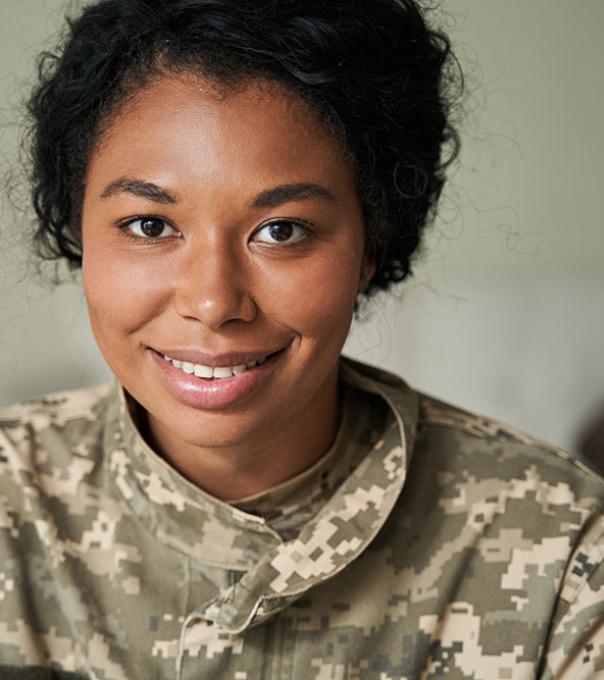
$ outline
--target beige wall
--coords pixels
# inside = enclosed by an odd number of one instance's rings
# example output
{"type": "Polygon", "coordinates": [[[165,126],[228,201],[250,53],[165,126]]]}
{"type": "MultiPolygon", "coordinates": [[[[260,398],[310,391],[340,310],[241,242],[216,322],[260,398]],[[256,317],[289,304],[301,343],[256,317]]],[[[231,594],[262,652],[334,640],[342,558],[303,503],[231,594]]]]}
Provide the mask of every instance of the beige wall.
{"type": "MultiPolygon", "coordinates": [[[[415,277],[394,297],[375,302],[372,319],[356,326],[347,350],[353,355],[397,370],[418,387],[464,406],[500,417],[552,442],[573,450],[576,428],[604,396],[604,228],[601,214],[604,101],[604,46],[599,35],[604,22],[604,4],[599,0],[504,0],[445,0],[443,4],[455,23],[451,33],[467,75],[470,94],[462,134],[465,147],[415,277]]],[[[3,204],[0,260],[4,275],[0,282],[0,403],[7,403],[50,390],[93,382],[108,375],[87,328],[85,308],[77,286],[65,286],[49,293],[30,281],[23,248],[14,246],[15,222],[10,209],[3,204]]],[[[16,119],[12,108],[21,92],[19,79],[27,80],[32,58],[60,21],[60,0],[1,0],[0,31],[2,154],[5,162],[14,137],[7,123],[16,119]]]]}

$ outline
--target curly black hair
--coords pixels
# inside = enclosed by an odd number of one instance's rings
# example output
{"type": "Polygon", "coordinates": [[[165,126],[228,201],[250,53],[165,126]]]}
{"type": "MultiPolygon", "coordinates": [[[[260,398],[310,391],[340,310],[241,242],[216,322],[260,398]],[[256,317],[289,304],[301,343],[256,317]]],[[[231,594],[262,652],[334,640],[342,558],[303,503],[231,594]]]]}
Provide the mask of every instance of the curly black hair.
{"type": "Polygon", "coordinates": [[[450,117],[462,80],[447,36],[429,27],[421,7],[415,0],[100,0],[86,7],[77,19],[68,21],[68,31],[63,46],[57,53],[44,52],[38,62],[38,83],[28,103],[31,126],[31,174],[38,254],[51,259],[65,258],[73,269],[81,266],[81,211],[86,173],[91,152],[112,112],[155,74],[192,70],[227,87],[254,78],[270,79],[302,97],[343,140],[354,165],[366,228],[366,239],[378,269],[363,292],[368,296],[405,278],[410,272],[412,255],[418,249],[424,229],[432,219],[445,179],[445,169],[458,153],[459,139],[450,117]]]}

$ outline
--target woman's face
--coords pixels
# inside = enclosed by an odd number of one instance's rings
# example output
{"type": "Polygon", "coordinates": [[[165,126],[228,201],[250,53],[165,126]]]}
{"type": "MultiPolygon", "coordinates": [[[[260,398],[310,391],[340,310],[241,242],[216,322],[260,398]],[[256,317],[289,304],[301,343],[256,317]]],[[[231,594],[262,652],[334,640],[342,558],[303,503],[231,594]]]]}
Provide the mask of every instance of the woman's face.
{"type": "Polygon", "coordinates": [[[103,355],[124,387],[149,413],[150,423],[191,444],[204,447],[237,445],[261,436],[266,439],[288,423],[301,421],[335,393],[338,357],[349,329],[360,280],[374,271],[364,257],[364,226],[352,169],[339,143],[301,101],[266,83],[251,83],[234,92],[220,94],[208,81],[184,74],[155,80],[127,102],[104,133],[89,165],[83,209],[83,280],[93,330],[103,355]]]}

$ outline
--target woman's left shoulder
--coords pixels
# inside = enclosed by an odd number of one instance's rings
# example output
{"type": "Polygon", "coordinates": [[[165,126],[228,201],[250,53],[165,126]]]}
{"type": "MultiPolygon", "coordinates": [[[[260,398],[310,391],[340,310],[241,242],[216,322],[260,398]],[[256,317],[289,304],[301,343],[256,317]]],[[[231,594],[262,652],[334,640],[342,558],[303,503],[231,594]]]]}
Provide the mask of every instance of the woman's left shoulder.
{"type": "Polygon", "coordinates": [[[495,419],[470,412],[420,393],[416,434],[408,475],[398,508],[395,527],[418,527],[415,553],[404,540],[402,548],[391,547],[393,553],[411,552],[411,557],[400,557],[436,570],[435,592],[454,583],[458,589],[450,610],[459,612],[459,627],[452,633],[464,648],[470,649],[473,640],[465,639],[463,631],[477,625],[499,653],[508,652],[511,631],[520,631],[517,650],[529,649],[532,631],[540,631],[534,638],[540,646],[542,678],[586,679],[604,668],[604,478],[574,456],[495,419]]]}
{"type": "Polygon", "coordinates": [[[453,470],[457,466],[475,476],[491,478],[495,476],[503,481],[541,479],[546,487],[556,487],[558,494],[563,494],[566,487],[583,496],[591,497],[601,509],[604,504],[604,478],[582,460],[558,447],[547,443],[497,419],[463,409],[425,394],[418,393],[419,401],[416,447],[424,454],[434,458],[453,470]]]}

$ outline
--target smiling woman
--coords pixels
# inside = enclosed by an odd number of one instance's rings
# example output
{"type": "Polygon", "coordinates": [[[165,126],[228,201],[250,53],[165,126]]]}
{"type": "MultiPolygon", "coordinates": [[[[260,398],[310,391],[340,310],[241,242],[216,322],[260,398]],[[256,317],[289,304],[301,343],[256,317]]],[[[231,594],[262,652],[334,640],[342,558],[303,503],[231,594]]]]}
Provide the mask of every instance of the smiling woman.
{"type": "Polygon", "coordinates": [[[338,421],[338,355],[347,336],[361,279],[369,281],[375,269],[365,252],[362,208],[358,199],[352,165],[346,161],[341,143],[302,101],[296,102],[284,88],[255,80],[219,97],[211,81],[189,74],[156,77],[132,96],[106,129],[90,159],[82,211],[83,281],[95,338],[117,377],[147,414],[149,442],[188,479],[218,497],[241,497],[267,489],[309,467],[334,439],[338,421]]]}
{"type": "Polygon", "coordinates": [[[114,383],[49,396],[0,411],[0,550],[0,670],[3,678],[72,673],[101,680],[222,678],[230,680],[368,680],[432,678],[591,678],[604,667],[602,536],[603,480],[563,453],[492,421],[421,395],[395,376],[340,356],[358,302],[407,277],[424,229],[432,217],[458,138],[448,122],[457,75],[446,37],[430,28],[418,4],[409,0],[172,0],[100,0],[72,21],[61,53],[41,57],[40,81],[30,100],[33,195],[40,253],[79,266],[94,336],[115,377],[114,383]]]}

